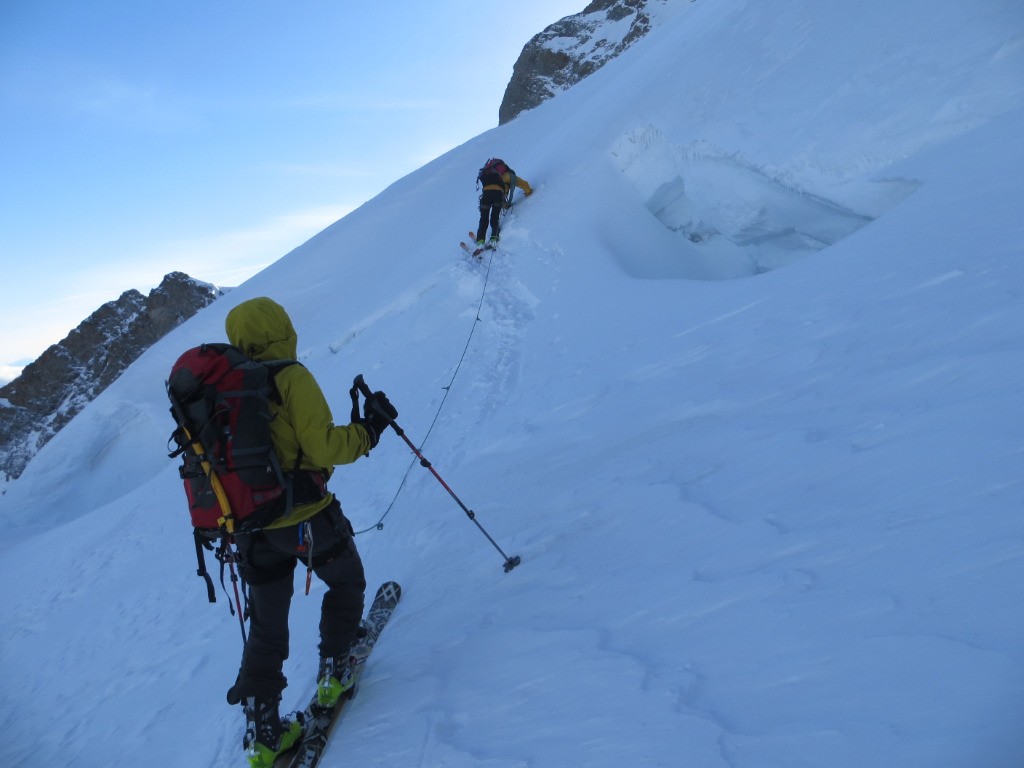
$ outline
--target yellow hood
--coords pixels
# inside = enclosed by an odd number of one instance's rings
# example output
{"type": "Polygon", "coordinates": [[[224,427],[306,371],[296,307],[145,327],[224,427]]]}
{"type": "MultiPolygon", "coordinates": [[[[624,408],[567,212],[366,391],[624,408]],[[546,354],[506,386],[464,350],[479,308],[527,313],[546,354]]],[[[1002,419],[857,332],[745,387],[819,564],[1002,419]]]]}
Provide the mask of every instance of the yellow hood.
{"type": "Polygon", "coordinates": [[[281,305],[269,298],[261,297],[243,302],[229,312],[225,321],[225,330],[230,343],[240,349],[252,358],[263,360],[295,359],[297,354],[297,336],[289,316],[281,305]]]}

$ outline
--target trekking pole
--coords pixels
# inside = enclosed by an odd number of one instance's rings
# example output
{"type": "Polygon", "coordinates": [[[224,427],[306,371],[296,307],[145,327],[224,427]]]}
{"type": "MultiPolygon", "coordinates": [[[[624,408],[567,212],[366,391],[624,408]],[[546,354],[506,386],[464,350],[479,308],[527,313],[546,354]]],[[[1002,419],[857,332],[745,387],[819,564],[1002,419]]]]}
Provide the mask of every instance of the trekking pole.
{"type": "Polygon", "coordinates": [[[504,559],[504,571],[507,573],[521,563],[521,558],[517,555],[511,557],[506,554],[476,518],[475,513],[467,507],[406,435],[404,431],[390,415],[381,410],[372,397],[372,392],[364,380],[362,374],[358,374],[353,381],[353,389],[362,393],[377,413],[385,417],[397,435],[402,438],[420,461],[421,465],[430,471],[442,486],[491,543],[504,559]]]}
{"type": "MultiPolygon", "coordinates": [[[[237,548],[234,541],[234,520],[227,495],[219,478],[208,463],[204,462],[203,465],[219,503],[223,514],[219,521],[226,531],[224,543],[224,558],[227,563],[233,588],[243,642],[244,646],[247,642],[247,635],[245,627],[245,617],[242,607],[238,584],[239,579],[234,565],[237,559],[237,548]]],[[[202,447],[197,440],[194,445],[202,447]]]]}
{"type": "MultiPolygon", "coordinates": [[[[226,556],[237,608],[239,621],[243,642],[243,646],[247,644],[247,635],[245,627],[245,616],[242,607],[238,584],[239,580],[235,567],[236,555],[237,550],[227,550],[226,556]]],[[[234,539],[229,539],[230,545],[234,545],[234,539]]]]}
{"type": "MultiPolygon", "coordinates": [[[[220,540],[214,555],[220,565],[220,583],[228,600],[229,613],[238,616],[244,646],[247,641],[247,635],[245,627],[245,621],[248,610],[248,601],[246,597],[244,610],[242,597],[246,595],[244,581],[240,593],[239,586],[240,577],[236,571],[235,564],[238,559],[236,546],[232,537],[224,535],[220,540]],[[228,569],[234,593],[234,604],[233,606],[224,579],[225,568],[228,569]]],[[[210,590],[210,602],[216,602],[215,596],[212,590],[212,585],[208,585],[210,590]]],[[[200,540],[198,532],[196,533],[197,547],[200,540]]],[[[201,570],[205,572],[205,566],[201,570]]]]}

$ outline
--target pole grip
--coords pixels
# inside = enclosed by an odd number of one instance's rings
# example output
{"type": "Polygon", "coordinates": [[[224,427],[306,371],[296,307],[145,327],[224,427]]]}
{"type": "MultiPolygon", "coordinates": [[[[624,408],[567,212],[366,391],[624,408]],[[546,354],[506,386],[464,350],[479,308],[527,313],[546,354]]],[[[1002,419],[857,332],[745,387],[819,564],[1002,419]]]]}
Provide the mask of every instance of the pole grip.
{"type": "Polygon", "coordinates": [[[372,392],[366,383],[362,374],[358,374],[353,381],[353,387],[363,394],[366,397],[371,397],[372,392]]]}
{"type": "Polygon", "coordinates": [[[401,435],[402,433],[396,422],[388,413],[381,409],[373,397],[373,393],[360,373],[353,379],[353,389],[359,391],[370,404],[374,411],[378,414],[384,416],[395,431],[401,435]]]}

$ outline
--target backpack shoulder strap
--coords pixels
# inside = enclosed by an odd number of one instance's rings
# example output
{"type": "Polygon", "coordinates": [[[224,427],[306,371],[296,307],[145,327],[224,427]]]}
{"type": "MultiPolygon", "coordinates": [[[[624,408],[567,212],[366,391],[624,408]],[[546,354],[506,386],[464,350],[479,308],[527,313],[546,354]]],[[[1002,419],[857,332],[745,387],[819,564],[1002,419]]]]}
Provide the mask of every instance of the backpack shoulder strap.
{"type": "Polygon", "coordinates": [[[287,368],[294,365],[298,365],[304,367],[299,361],[288,359],[279,359],[281,360],[261,361],[262,365],[267,369],[271,388],[271,395],[273,400],[278,404],[282,404],[282,399],[276,383],[276,377],[278,373],[287,368]]]}

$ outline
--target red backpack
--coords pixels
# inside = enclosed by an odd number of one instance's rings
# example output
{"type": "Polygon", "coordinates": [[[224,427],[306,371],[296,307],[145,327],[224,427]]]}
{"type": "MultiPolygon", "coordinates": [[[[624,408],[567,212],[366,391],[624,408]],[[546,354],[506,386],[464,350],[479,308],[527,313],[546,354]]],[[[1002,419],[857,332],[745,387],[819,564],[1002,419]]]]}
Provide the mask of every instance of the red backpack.
{"type": "Polygon", "coordinates": [[[188,350],[173,365],[166,386],[176,427],[170,439],[178,446],[168,455],[172,458],[183,457],[180,472],[194,528],[214,539],[219,533],[258,530],[284,513],[290,500],[289,486],[272,444],[270,423],[273,418],[269,402],[280,399],[273,378],[275,372],[297,362],[293,361],[260,362],[252,360],[240,350],[228,344],[209,343],[188,350]]]}
{"type": "Polygon", "coordinates": [[[511,170],[504,161],[498,158],[490,158],[478,172],[477,180],[484,185],[493,184],[503,184],[502,176],[507,172],[511,172],[511,170]]]}

